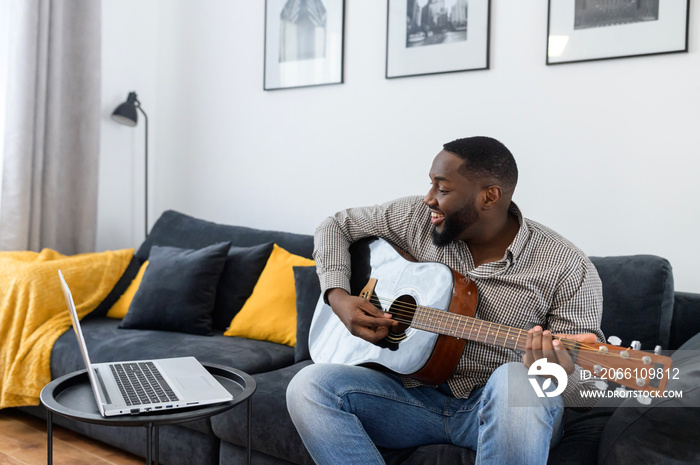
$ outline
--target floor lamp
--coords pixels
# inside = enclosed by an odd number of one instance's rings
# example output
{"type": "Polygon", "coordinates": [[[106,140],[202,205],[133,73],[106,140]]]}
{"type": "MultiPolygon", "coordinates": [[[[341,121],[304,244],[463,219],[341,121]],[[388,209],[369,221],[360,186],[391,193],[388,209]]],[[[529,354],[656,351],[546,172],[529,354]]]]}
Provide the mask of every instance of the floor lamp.
{"type": "Polygon", "coordinates": [[[119,123],[133,127],[137,125],[137,109],[143,114],[145,123],[145,169],[144,173],[145,185],[145,198],[144,213],[145,221],[144,226],[145,232],[145,236],[148,237],[148,118],[139,101],[135,92],[129,92],[127,100],[119,105],[112,114],[112,118],[119,123]]]}

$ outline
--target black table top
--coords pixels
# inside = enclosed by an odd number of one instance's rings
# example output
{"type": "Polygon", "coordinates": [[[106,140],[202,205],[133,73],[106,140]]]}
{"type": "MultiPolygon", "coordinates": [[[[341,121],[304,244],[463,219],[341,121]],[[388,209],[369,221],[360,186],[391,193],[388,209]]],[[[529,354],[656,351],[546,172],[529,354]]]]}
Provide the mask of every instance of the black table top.
{"type": "Polygon", "coordinates": [[[181,423],[206,418],[225,411],[246,400],[255,392],[256,386],[255,380],[249,375],[243,371],[218,365],[208,364],[202,364],[233,396],[233,400],[223,403],[173,410],[161,411],[145,414],[103,417],[99,412],[86,370],[70,373],[54,380],[45,386],[41,392],[40,397],[42,404],[51,411],[57,414],[83,422],[115,426],[143,426],[148,424],[159,425],[181,423]]]}

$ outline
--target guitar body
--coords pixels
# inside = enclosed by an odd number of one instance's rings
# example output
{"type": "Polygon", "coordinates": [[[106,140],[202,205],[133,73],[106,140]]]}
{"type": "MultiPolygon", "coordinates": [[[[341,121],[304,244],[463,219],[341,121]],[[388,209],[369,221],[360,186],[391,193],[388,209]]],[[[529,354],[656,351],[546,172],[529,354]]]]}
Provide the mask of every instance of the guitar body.
{"type": "MultiPolygon", "coordinates": [[[[474,315],[478,297],[476,287],[473,282],[440,263],[422,263],[409,260],[389,243],[380,238],[370,238],[355,243],[351,248],[352,265],[351,294],[360,295],[371,278],[377,282],[366,297],[384,311],[394,315],[402,313],[405,307],[420,306],[470,316],[474,315]]],[[[457,366],[466,340],[413,328],[408,324],[401,325],[397,333],[392,335],[389,347],[381,347],[352,335],[321,297],[317,305],[310,328],[309,341],[310,354],[313,362],[379,366],[399,374],[409,376],[427,384],[440,384],[448,378],[457,366]]]]}

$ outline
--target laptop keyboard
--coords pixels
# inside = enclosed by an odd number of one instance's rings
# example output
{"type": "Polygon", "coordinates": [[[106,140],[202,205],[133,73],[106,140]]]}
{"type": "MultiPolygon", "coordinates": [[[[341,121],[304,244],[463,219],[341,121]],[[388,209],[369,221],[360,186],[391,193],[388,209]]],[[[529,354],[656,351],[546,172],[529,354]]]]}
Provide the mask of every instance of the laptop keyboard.
{"type": "Polygon", "coordinates": [[[117,363],[109,365],[112,372],[127,405],[137,405],[175,401],[179,400],[167,382],[163,377],[156,367],[153,362],[141,362],[137,363],[117,363]]]}

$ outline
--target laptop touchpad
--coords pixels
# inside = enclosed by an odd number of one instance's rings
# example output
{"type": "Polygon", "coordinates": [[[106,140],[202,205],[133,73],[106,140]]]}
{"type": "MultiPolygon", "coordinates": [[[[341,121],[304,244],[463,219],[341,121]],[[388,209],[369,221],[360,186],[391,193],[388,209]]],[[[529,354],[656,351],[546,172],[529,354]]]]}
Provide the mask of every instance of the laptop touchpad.
{"type": "Polygon", "coordinates": [[[202,376],[186,376],[182,377],[178,377],[177,381],[184,390],[189,390],[200,391],[210,389],[212,386],[206,378],[202,376]]]}

